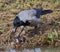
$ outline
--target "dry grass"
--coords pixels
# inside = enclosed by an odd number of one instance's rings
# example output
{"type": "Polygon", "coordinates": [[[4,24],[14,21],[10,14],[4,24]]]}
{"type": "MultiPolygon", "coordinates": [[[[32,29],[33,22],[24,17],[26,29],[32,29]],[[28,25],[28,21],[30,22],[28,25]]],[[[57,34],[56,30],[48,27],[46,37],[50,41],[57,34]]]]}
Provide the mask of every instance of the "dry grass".
{"type": "MultiPolygon", "coordinates": [[[[53,13],[45,15],[41,17],[41,23],[39,28],[39,32],[38,35],[37,35],[32,38],[29,38],[28,36],[28,39],[26,41],[30,42],[31,40],[31,39],[34,41],[31,43],[30,44],[25,42],[26,43],[22,45],[24,45],[29,44],[31,48],[32,45],[32,47],[36,47],[37,44],[41,46],[47,44],[48,42],[50,46],[51,45],[51,41],[47,41],[49,40],[45,38],[49,33],[50,35],[51,30],[52,32],[54,28],[58,33],[59,37],[58,36],[58,40],[60,40],[60,0],[0,0],[0,41],[1,39],[0,43],[0,47],[2,47],[3,44],[3,47],[7,45],[8,45],[8,48],[11,44],[10,40],[9,42],[10,38],[10,35],[8,35],[12,32],[8,32],[13,28],[13,24],[12,24],[14,17],[15,19],[16,14],[20,12],[21,10],[34,8],[38,7],[37,8],[43,7],[43,9],[47,9],[45,10],[49,9],[53,10],[53,13]],[[6,41],[7,39],[8,43],[6,41]],[[42,41],[41,39],[42,37],[42,41]]],[[[60,46],[60,45],[58,41],[56,41],[55,44],[56,46],[60,46]]],[[[29,46],[24,46],[27,47],[29,46]]]]}

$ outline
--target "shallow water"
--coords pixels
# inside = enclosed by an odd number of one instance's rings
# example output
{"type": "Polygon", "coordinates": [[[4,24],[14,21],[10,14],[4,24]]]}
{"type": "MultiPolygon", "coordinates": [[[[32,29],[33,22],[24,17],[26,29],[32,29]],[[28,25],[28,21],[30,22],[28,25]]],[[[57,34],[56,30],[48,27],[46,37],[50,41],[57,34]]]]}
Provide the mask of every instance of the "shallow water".
{"type": "Polygon", "coordinates": [[[13,49],[4,51],[0,51],[1,52],[60,52],[60,47],[58,48],[48,48],[44,47],[46,48],[39,48],[29,49],[17,50],[13,49]]]}

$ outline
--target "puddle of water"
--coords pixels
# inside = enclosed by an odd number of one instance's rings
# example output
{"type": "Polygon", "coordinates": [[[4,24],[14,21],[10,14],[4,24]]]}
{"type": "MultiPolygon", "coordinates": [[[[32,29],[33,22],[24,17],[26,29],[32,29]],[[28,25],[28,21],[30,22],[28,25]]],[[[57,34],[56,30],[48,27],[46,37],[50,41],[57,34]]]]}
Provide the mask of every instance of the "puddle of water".
{"type": "Polygon", "coordinates": [[[0,51],[1,52],[60,52],[60,48],[48,48],[44,47],[46,48],[40,48],[28,49],[24,49],[20,51],[21,50],[10,49],[12,50],[0,51]]]}

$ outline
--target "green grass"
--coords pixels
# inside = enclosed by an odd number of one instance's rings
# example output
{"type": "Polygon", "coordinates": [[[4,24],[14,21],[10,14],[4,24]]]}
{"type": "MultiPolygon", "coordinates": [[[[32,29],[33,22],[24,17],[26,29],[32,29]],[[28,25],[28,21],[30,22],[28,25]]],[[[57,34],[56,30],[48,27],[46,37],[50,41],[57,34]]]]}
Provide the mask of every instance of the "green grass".
{"type": "Polygon", "coordinates": [[[54,41],[57,39],[58,39],[58,33],[54,28],[54,31],[53,29],[49,35],[48,34],[48,39],[53,42],[54,41]]]}

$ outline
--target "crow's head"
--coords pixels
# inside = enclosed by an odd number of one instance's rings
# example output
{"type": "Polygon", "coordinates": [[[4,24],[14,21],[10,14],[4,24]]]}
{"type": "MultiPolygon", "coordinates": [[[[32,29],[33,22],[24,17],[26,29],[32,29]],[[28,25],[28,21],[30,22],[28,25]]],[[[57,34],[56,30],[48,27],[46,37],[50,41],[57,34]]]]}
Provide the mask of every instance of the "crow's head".
{"type": "Polygon", "coordinates": [[[19,17],[17,16],[16,16],[13,22],[14,27],[13,31],[16,32],[17,27],[21,26],[19,17]]]}

